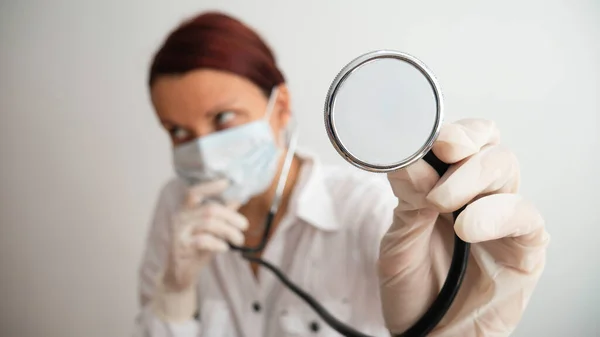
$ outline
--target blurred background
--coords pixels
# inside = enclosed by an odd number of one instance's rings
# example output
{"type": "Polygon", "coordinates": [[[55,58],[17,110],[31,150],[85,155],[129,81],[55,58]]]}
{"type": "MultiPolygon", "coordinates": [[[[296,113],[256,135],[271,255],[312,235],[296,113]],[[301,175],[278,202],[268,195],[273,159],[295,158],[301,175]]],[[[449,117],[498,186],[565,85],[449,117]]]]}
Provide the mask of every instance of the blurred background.
{"type": "Polygon", "coordinates": [[[255,28],[272,45],[291,88],[294,111],[301,125],[301,145],[321,155],[323,161],[346,166],[330,146],[322,122],[322,105],[330,82],[342,66],[360,53],[381,48],[402,50],[420,58],[436,73],[445,95],[447,120],[471,117],[494,119],[502,130],[504,143],[517,153],[522,167],[522,193],[536,202],[544,214],[552,238],[546,271],[515,336],[600,336],[600,206],[598,173],[600,148],[600,2],[596,0],[414,1],[281,1],[127,0],[79,1],[3,0],[0,6],[0,308],[0,336],[129,336],[137,309],[137,268],[158,190],[172,174],[170,144],[151,110],[146,82],[150,58],[166,34],[183,19],[206,9],[225,10],[255,28]]]}

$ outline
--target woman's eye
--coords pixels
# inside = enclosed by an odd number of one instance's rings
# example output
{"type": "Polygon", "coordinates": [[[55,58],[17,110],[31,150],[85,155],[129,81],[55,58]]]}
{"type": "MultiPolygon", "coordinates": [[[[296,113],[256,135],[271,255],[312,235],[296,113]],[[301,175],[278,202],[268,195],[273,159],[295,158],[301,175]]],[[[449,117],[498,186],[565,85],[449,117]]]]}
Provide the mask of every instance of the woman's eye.
{"type": "Polygon", "coordinates": [[[182,128],[178,127],[173,127],[170,131],[170,133],[173,139],[177,141],[182,141],[188,138],[189,138],[190,134],[188,131],[182,128]]]}
{"type": "Polygon", "coordinates": [[[231,123],[235,118],[235,113],[231,111],[227,111],[225,112],[219,113],[216,117],[216,122],[219,127],[227,126],[227,124],[231,123]]]}

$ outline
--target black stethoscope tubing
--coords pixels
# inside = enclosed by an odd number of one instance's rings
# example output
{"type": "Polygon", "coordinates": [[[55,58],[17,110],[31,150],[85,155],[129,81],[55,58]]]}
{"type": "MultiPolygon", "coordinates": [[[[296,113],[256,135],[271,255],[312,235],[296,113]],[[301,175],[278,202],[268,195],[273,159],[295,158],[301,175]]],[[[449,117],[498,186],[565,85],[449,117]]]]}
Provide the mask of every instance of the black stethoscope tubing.
{"type": "MultiPolygon", "coordinates": [[[[422,317],[408,329],[402,333],[394,336],[401,337],[420,337],[427,336],[439,323],[448,311],[457,295],[466,273],[470,248],[470,244],[462,240],[455,234],[453,256],[447,277],[437,297],[422,317]]],[[[242,257],[249,261],[260,264],[272,272],[282,283],[303,300],[332,328],[341,334],[348,337],[369,337],[337,319],[332,315],[314,298],[291,281],[276,267],[270,263],[260,258],[251,255],[260,252],[265,248],[276,212],[270,211],[267,216],[264,232],[260,243],[254,247],[241,247],[230,244],[231,249],[242,253],[242,257]]],[[[423,158],[426,162],[434,168],[441,178],[450,166],[438,159],[430,150],[423,158]]],[[[452,213],[455,220],[465,207],[465,206],[452,213]]]]}

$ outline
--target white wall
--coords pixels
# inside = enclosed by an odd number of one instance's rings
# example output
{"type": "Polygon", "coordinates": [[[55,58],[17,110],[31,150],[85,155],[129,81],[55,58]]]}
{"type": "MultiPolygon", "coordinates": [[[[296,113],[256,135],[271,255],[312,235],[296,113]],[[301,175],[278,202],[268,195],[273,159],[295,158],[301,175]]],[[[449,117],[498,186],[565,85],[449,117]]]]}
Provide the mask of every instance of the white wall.
{"type": "Polygon", "coordinates": [[[534,200],[544,213],[552,238],[547,269],[516,336],[599,336],[600,270],[600,204],[598,195],[600,82],[600,4],[596,1],[371,1],[273,1],[174,1],[142,0],[66,1],[4,1],[0,4],[0,164],[0,336],[127,336],[136,310],[136,270],[148,222],[158,189],[171,172],[169,144],[153,117],[145,85],[148,62],[157,44],[178,21],[200,9],[219,8],[230,10],[258,29],[275,48],[293,91],[294,106],[303,132],[302,144],[314,149],[325,161],[343,164],[329,144],[322,125],[321,107],[330,81],[342,65],[359,54],[377,48],[399,49],[414,54],[427,63],[437,75],[445,92],[448,118],[479,117],[497,120],[506,142],[522,160],[523,193],[534,200]]]}

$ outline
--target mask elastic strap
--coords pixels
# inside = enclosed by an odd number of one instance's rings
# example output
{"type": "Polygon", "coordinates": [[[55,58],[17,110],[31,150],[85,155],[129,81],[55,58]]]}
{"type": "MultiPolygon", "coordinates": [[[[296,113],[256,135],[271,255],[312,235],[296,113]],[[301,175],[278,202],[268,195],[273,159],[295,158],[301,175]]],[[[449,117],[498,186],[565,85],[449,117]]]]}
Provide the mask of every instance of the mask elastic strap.
{"type": "Polygon", "coordinates": [[[274,107],[278,94],[278,87],[274,87],[271,92],[267,105],[265,117],[264,117],[267,121],[270,120],[271,115],[273,111],[274,107]]]}
{"type": "Polygon", "coordinates": [[[291,134],[289,143],[287,149],[286,155],[281,172],[273,201],[270,210],[271,214],[276,214],[280,205],[282,199],[283,193],[287,180],[292,161],[296,150],[297,144],[298,134],[297,129],[294,118],[290,119],[291,127],[291,134]]]}
{"type": "Polygon", "coordinates": [[[283,193],[296,149],[298,134],[294,120],[292,117],[292,131],[284,162],[275,192],[275,196],[272,202],[270,210],[267,215],[266,224],[261,241],[256,247],[240,247],[230,244],[228,245],[233,249],[242,252],[247,259],[247,254],[256,253],[262,251],[266,245],[268,237],[274,218],[278,211],[278,209],[282,200],[283,193]]]}

